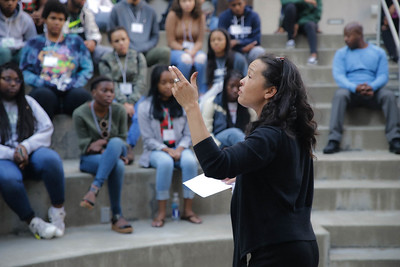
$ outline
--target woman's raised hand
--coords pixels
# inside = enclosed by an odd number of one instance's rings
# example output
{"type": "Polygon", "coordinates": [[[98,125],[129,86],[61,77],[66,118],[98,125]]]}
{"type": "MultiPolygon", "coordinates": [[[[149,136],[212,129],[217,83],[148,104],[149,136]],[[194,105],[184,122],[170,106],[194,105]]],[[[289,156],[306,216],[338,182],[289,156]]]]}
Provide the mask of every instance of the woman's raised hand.
{"type": "Polygon", "coordinates": [[[197,78],[198,72],[192,73],[190,84],[178,68],[174,66],[170,66],[169,69],[173,77],[174,81],[174,85],[172,89],[172,92],[175,98],[182,107],[186,110],[192,106],[198,104],[198,99],[197,78]]]}

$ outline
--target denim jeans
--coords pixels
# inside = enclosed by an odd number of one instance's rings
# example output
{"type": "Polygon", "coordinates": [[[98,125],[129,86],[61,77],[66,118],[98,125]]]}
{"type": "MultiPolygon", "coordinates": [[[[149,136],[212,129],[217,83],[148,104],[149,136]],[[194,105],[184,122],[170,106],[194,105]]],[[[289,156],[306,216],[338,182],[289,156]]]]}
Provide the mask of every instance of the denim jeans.
{"type": "Polygon", "coordinates": [[[201,94],[205,93],[207,89],[206,81],[204,81],[204,74],[206,66],[206,61],[207,55],[202,51],[198,51],[195,56],[194,61],[186,52],[179,50],[171,50],[171,65],[177,66],[184,76],[190,81],[190,76],[193,65],[196,71],[198,71],[197,81],[198,89],[201,94]]]}
{"type": "Polygon", "coordinates": [[[102,154],[86,155],[81,155],[80,168],[81,171],[90,173],[95,175],[95,178],[92,184],[100,188],[101,188],[106,179],[108,182],[109,198],[113,215],[121,214],[121,206],[120,204],[122,187],[124,178],[124,172],[125,168],[124,163],[120,158],[120,156],[125,156],[127,152],[126,146],[121,138],[115,137],[110,139],[103,153],[102,154]]]}
{"type": "Polygon", "coordinates": [[[31,207],[23,182],[24,179],[28,179],[43,180],[51,201],[52,205],[59,205],[64,203],[64,172],[62,162],[58,154],[51,149],[42,147],[32,152],[29,158],[29,163],[22,172],[14,161],[8,160],[0,159],[0,191],[5,201],[12,210],[18,215],[21,220],[27,220],[35,215],[31,207]]]}
{"type": "MultiPolygon", "coordinates": [[[[180,162],[175,162],[169,154],[163,151],[152,151],[150,155],[150,166],[156,168],[156,200],[164,200],[169,199],[169,190],[171,185],[174,166],[182,170],[182,182],[189,180],[197,175],[198,166],[195,157],[193,153],[190,149],[184,149],[181,154],[180,162]]],[[[188,188],[184,185],[183,192],[183,197],[188,199],[192,199],[194,197],[194,193],[188,188]]]]}
{"type": "Polygon", "coordinates": [[[245,135],[241,129],[237,128],[228,128],[224,130],[215,135],[215,137],[219,142],[220,140],[221,144],[220,146],[221,148],[231,146],[239,142],[244,141],[245,135]]]}

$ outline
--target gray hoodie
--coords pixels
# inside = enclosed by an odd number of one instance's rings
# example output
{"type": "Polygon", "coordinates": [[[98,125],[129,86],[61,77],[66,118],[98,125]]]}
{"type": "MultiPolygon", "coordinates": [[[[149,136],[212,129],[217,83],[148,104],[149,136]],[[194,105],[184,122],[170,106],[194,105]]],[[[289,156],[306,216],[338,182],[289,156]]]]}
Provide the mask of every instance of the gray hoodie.
{"type": "Polygon", "coordinates": [[[23,47],[26,41],[33,37],[37,35],[37,31],[36,30],[35,25],[31,17],[25,12],[22,9],[21,3],[19,3],[13,15],[9,18],[5,17],[5,15],[0,11],[0,46],[2,46],[3,40],[5,38],[14,38],[14,46],[10,49],[17,50],[23,47]]]}

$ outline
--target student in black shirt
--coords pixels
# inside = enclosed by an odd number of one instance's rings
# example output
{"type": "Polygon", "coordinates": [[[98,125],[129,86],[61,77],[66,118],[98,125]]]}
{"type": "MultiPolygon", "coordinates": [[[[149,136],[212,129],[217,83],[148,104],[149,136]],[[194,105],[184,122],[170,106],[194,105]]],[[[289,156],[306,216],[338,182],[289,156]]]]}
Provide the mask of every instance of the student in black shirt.
{"type": "Polygon", "coordinates": [[[259,119],[251,123],[245,140],[222,150],[215,144],[204,124],[197,100],[196,74],[192,75],[190,84],[176,67],[169,67],[174,79],[173,94],[186,112],[195,153],[206,176],[221,179],[237,177],[231,204],[231,214],[234,242],[234,251],[233,266],[298,266],[311,267],[318,266],[319,255],[315,235],[310,220],[313,196],[313,151],[316,141],[315,135],[317,126],[313,119],[314,113],[307,101],[306,91],[299,72],[294,64],[286,58],[279,58],[269,55],[262,55],[250,64],[247,76],[240,81],[238,102],[243,106],[254,109],[259,119]],[[247,263],[247,254],[251,254],[251,259],[247,263]]]}

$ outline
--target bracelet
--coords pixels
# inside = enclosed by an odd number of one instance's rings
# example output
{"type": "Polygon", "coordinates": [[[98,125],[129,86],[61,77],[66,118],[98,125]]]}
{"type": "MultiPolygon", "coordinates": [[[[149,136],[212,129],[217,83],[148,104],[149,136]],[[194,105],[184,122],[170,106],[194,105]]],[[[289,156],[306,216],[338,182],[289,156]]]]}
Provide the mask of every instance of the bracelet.
{"type": "Polygon", "coordinates": [[[182,51],[184,51],[188,48],[183,47],[185,48],[182,48],[182,51]]]}

